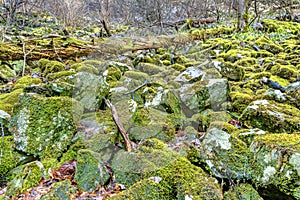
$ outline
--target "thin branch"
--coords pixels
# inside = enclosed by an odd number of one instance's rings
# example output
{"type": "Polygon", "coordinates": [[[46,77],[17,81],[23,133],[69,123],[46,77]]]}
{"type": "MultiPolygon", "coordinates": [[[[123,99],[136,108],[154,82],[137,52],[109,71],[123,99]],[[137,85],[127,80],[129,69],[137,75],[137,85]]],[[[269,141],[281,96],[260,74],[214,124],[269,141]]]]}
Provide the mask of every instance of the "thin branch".
{"type": "Polygon", "coordinates": [[[132,151],[132,145],[130,140],[121,122],[120,122],[118,114],[115,107],[114,107],[108,99],[105,99],[105,103],[110,109],[112,113],[113,119],[115,122],[121,134],[123,139],[124,139],[125,142],[125,146],[127,151],[130,152],[132,151]]]}

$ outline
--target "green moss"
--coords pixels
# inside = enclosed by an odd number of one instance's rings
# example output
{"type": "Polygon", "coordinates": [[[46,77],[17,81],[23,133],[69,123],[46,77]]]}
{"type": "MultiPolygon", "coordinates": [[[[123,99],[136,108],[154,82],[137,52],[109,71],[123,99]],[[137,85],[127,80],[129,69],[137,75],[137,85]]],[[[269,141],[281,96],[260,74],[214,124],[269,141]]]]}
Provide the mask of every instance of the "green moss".
{"type": "Polygon", "coordinates": [[[146,63],[140,62],[137,66],[136,68],[141,71],[150,75],[152,75],[160,73],[163,69],[161,66],[158,66],[154,64],[150,63],[146,63]]]}
{"type": "Polygon", "coordinates": [[[90,192],[95,191],[99,186],[104,186],[110,177],[108,173],[107,173],[103,163],[100,161],[99,157],[96,152],[91,151],[86,149],[79,150],[77,160],[76,172],[74,178],[76,181],[78,185],[78,189],[83,191],[90,192]]]}
{"type": "Polygon", "coordinates": [[[76,189],[72,184],[70,180],[64,180],[59,182],[53,183],[53,184],[50,191],[46,194],[41,197],[41,200],[71,200],[70,194],[71,195],[75,195],[76,191],[76,189]]]}
{"type": "Polygon", "coordinates": [[[236,61],[235,64],[241,66],[245,67],[249,67],[257,63],[257,59],[256,58],[246,57],[247,58],[243,58],[236,61]]]}
{"type": "Polygon", "coordinates": [[[210,128],[216,128],[220,130],[224,131],[231,134],[232,133],[237,130],[237,128],[231,124],[227,123],[229,122],[219,121],[214,121],[210,123],[210,128]]]}
{"type": "Polygon", "coordinates": [[[48,59],[48,63],[46,59],[41,62],[39,60],[38,65],[42,70],[43,72],[44,77],[45,76],[49,74],[49,73],[53,73],[65,70],[65,65],[62,63],[58,61],[49,61],[48,59]],[[45,67],[44,65],[45,63],[45,67]]]}
{"type": "Polygon", "coordinates": [[[225,62],[221,63],[221,74],[231,80],[240,81],[238,80],[243,80],[245,75],[245,71],[243,67],[238,66],[229,62],[225,62]]]}
{"type": "MultiPolygon", "coordinates": [[[[118,158],[118,165],[122,167],[122,171],[128,171],[122,177],[128,180],[139,180],[144,179],[145,182],[150,177],[155,176],[161,178],[161,180],[156,186],[161,189],[162,193],[151,193],[151,189],[148,195],[155,194],[164,199],[182,199],[187,195],[192,195],[194,199],[221,199],[221,195],[218,184],[215,182],[216,180],[206,175],[202,169],[191,164],[187,159],[176,154],[167,148],[163,148],[159,150],[154,149],[147,146],[143,146],[138,149],[140,153],[128,154],[122,154],[116,158],[118,158]],[[123,160],[126,160],[126,164],[123,164],[123,160]],[[130,164],[130,168],[126,167],[130,164]],[[134,176],[135,172],[137,176],[134,176]]],[[[142,182],[138,182],[131,187],[128,191],[124,191],[117,199],[124,197],[129,199],[133,199],[137,196],[140,196],[144,194],[145,188],[134,189],[142,182]]],[[[120,175],[121,175],[118,168],[116,176],[117,181],[122,183],[120,175]]],[[[154,195],[153,198],[156,199],[159,197],[154,195]]],[[[115,170],[117,169],[115,165],[113,165],[115,170]]],[[[151,141],[149,145],[153,145],[151,141]]]]}
{"type": "Polygon", "coordinates": [[[256,45],[262,49],[266,50],[272,53],[277,54],[284,51],[282,47],[276,44],[269,39],[268,39],[265,37],[262,37],[258,38],[255,42],[256,45]]]}
{"type": "Polygon", "coordinates": [[[171,65],[168,67],[177,70],[175,71],[180,71],[181,72],[185,70],[187,68],[183,65],[179,64],[176,63],[171,65]]]}
{"type": "Polygon", "coordinates": [[[109,67],[107,70],[106,80],[110,85],[112,88],[114,85],[113,83],[117,81],[121,78],[122,74],[121,70],[119,68],[115,67],[109,67]]]}
{"type": "Polygon", "coordinates": [[[273,75],[269,72],[261,72],[259,73],[255,73],[250,76],[252,79],[260,79],[264,77],[269,78],[273,75]]]}
{"type": "Polygon", "coordinates": [[[129,189],[109,198],[109,199],[114,200],[125,200],[123,199],[130,200],[142,199],[161,200],[167,200],[170,198],[166,195],[168,195],[168,191],[164,191],[167,190],[159,184],[151,180],[143,180],[136,183],[131,187],[129,189]]]}
{"type": "Polygon", "coordinates": [[[21,89],[25,88],[26,86],[30,86],[32,84],[38,84],[42,83],[42,80],[39,78],[35,78],[28,75],[28,76],[21,77],[21,78],[17,80],[15,84],[13,85],[12,90],[21,89]]]}
{"type": "MultiPolygon", "coordinates": [[[[79,63],[81,64],[74,64],[78,66],[75,67],[76,68],[76,72],[88,72],[94,74],[99,74],[99,70],[95,67],[89,64],[79,63]]],[[[73,67],[75,66],[71,66],[71,68],[75,68],[73,67]]]]}
{"type": "Polygon", "coordinates": [[[171,61],[169,60],[164,60],[163,59],[162,64],[167,66],[171,65],[171,61]]]}
{"type": "Polygon", "coordinates": [[[232,106],[236,112],[237,111],[238,113],[242,113],[245,108],[253,101],[254,98],[255,97],[248,94],[237,92],[230,92],[229,96],[231,97],[232,102],[232,106]]]}
{"type": "Polygon", "coordinates": [[[253,142],[251,145],[252,152],[254,153],[254,159],[252,163],[252,177],[256,180],[255,183],[256,186],[261,186],[273,188],[282,192],[295,198],[299,198],[299,186],[298,184],[300,168],[299,167],[299,152],[300,148],[299,141],[299,134],[267,134],[261,135],[255,137],[253,142]]]}
{"type": "Polygon", "coordinates": [[[137,124],[143,126],[144,126],[148,125],[151,120],[149,116],[149,111],[146,109],[142,107],[137,109],[136,110],[133,116],[134,117],[132,117],[136,125],[137,124]]]}
{"type": "Polygon", "coordinates": [[[300,142],[299,144],[300,139],[300,135],[298,134],[266,134],[264,135],[256,136],[254,140],[254,142],[258,142],[260,146],[261,145],[273,148],[274,147],[290,148],[294,150],[300,150],[300,142]]]}
{"type": "Polygon", "coordinates": [[[46,77],[49,81],[53,81],[53,80],[61,78],[67,76],[73,75],[76,73],[73,71],[59,71],[61,72],[51,73],[46,76],[46,77]]]}
{"type": "Polygon", "coordinates": [[[229,191],[225,192],[224,196],[224,200],[249,200],[253,199],[258,200],[263,200],[263,199],[259,194],[250,184],[246,183],[241,183],[243,184],[238,184],[234,186],[231,187],[229,191]]]}
{"type": "MultiPolygon", "coordinates": [[[[14,150],[14,146],[13,137],[11,136],[4,136],[4,138],[1,138],[4,140],[4,144],[1,143],[0,156],[0,177],[6,177],[7,173],[12,169],[17,166],[18,162],[20,162],[22,157],[22,155],[14,150]],[[3,146],[1,145],[5,145],[3,146]]],[[[0,185],[2,185],[2,181],[4,181],[0,179],[0,185]]]]}
{"type": "MultiPolygon", "coordinates": [[[[219,58],[223,58],[227,63],[227,61],[233,63],[243,58],[247,58],[251,57],[251,53],[248,51],[240,50],[236,49],[232,49],[228,51],[229,52],[219,54],[218,57],[219,58]]],[[[249,61],[252,62],[254,61],[249,61]]]]}
{"type": "Polygon", "coordinates": [[[18,97],[23,91],[23,89],[16,89],[10,93],[2,94],[0,94],[0,109],[11,114],[12,113],[12,109],[15,104],[18,103],[18,97]]]}
{"type": "Polygon", "coordinates": [[[124,76],[127,77],[131,78],[135,80],[143,80],[141,81],[149,80],[149,75],[145,73],[141,72],[133,71],[128,71],[126,72],[125,72],[124,76]]]}
{"type": "Polygon", "coordinates": [[[2,80],[6,82],[10,81],[11,80],[16,76],[16,72],[9,67],[10,66],[5,65],[1,65],[0,68],[0,80],[2,80]]]}
{"type": "Polygon", "coordinates": [[[37,161],[35,161],[18,167],[14,169],[11,173],[12,173],[14,178],[8,183],[7,187],[6,196],[11,197],[16,197],[17,193],[21,193],[34,186],[37,186],[43,175],[44,169],[43,164],[37,161]]]}
{"type": "Polygon", "coordinates": [[[300,72],[297,68],[292,65],[282,65],[278,64],[274,66],[271,69],[271,73],[274,75],[276,75],[280,77],[291,81],[293,77],[295,80],[296,78],[300,73],[300,72]]]}
{"type": "Polygon", "coordinates": [[[262,100],[258,100],[251,103],[243,112],[241,118],[242,124],[249,128],[255,127],[275,133],[291,133],[296,132],[300,130],[299,124],[300,116],[300,111],[296,108],[292,106],[275,102],[273,101],[262,100]]]}
{"type": "Polygon", "coordinates": [[[19,104],[14,109],[11,122],[11,129],[14,133],[15,138],[16,149],[36,156],[37,155],[42,158],[51,157],[57,158],[65,151],[70,143],[80,118],[81,112],[82,112],[81,107],[78,102],[68,97],[50,97],[48,98],[42,97],[36,94],[22,94],[19,99],[19,104]]]}
{"type": "Polygon", "coordinates": [[[266,27],[266,30],[269,32],[274,32],[285,33],[290,32],[294,34],[296,34],[300,32],[300,25],[298,23],[294,22],[289,22],[274,20],[266,19],[262,21],[264,27],[266,27]]]}
{"type": "Polygon", "coordinates": [[[277,76],[271,76],[269,79],[280,84],[282,86],[286,86],[290,84],[291,83],[287,80],[277,76]]]}

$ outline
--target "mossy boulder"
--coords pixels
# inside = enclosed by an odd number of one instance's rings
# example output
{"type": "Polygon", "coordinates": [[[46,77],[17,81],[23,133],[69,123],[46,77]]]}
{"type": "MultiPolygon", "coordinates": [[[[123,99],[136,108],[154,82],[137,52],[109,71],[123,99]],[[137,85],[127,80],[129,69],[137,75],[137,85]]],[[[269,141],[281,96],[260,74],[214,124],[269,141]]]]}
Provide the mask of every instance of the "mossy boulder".
{"type": "Polygon", "coordinates": [[[64,180],[59,182],[53,183],[53,184],[49,192],[41,197],[41,200],[71,200],[70,194],[71,195],[75,195],[76,191],[76,189],[69,180],[64,180]]]}
{"type": "Polygon", "coordinates": [[[12,113],[13,106],[18,102],[18,97],[23,91],[23,89],[17,89],[9,93],[0,94],[0,110],[2,110],[10,114],[12,113]]]}
{"type": "Polygon", "coordinates": [[[149,80],[149,75],[147,73],[135,71],[127,71],[126,73],[125,71],[124,77],[130,78],[131,79],[145,81],[145,80],[149,80]]]}
{"type": "Polygon", "coordinates": [[[204,138],[201,145],[198,149],[198,159],[200,163],[204,163],[212,173],[215,176],[221,178],[232,178],[240,180],[245,179],[249,179],[251,174],[250,169],[248,162],[251,158],[251,154],[247,146],[244,142],[224,131],[217,128],[211,128],[207,133],[204,138]]]}
{"type": "Polygon", "coordinates": [[[0,81],[7,82],[11,80],[16,76],[16,72],[8,66],[4,64],[1,64],[0,67],[0,81]]]}
{"type": "Polygon", "coordinates": [[[300,104],[299,106],[300,98],[300,81],[293,83],[287,86],[286,89],[286,93],[289,97],[289,100],[293,106],[294,104],[299,110],[300,108],[300,104]]]}
{"type": "Polygon", "coordinates": [[[156,177],[161,180],[156,183],[158,184],[151,184],[149,188],[149,195],[151,195],[151,190],[157,188],[161,188],[161,194],[158,190],[153,194],[154,200],[161,196],[162,199],[182,199],[189,196],[193,196],[193,199],[221,199],[222,194],[219,189],[219,185],[217,184],[216,179],[210,177],[200,168],[193,165],[185,158],[174,152],[163,145],[153,145],[153,142],[147,142],[140,146],[138,152],[131,153],[125,152],[121,153],[117,156],[114,159],[112,167],[115,173],[116,180],[120,183],[130,186],[133,185],[128,191],[128,193],[125,191],[118,196],[113,197],[117,199],[124,197],[131,199],[135,199],[136,195],[142,197],[146,185],[140,183],[146,183],[148,179],[152,181],[156,177]],[[135,183],[140,180],[143,180],[141,182],[135,183]]]}
{"type": "Polygon", "coordinates": [[[284,51],[284,49],[280,46],[276,44],[272,41],[269,39],[265,37],[261,37],[259,38],[255,41],[255,44],[260,48],[268,51],[272,53],[277,54],[284,51]]]}
{"type": "Polygon", "coordinates": [[[79,101],[85,109],[85,110],[90,111],[94,111],[98,108],[99,108],[102,103],[104,98],[108,95],[109,91],[109,86],[105,81],[103,76],[98,76],[94,74],[86,72],[80,72],[75,75],[73,80],[74,88],[72,97],[79,101]]]}
{"type": "Polygon", "coordinates": [[[154,64],[148,63],[144,63],[142,62],[138,64],[136,68],[137,69],[142,72],[149,74],[147,75],[152,75],[157,74],[163,71],[164,67],[163,69],[163,66],[159,66],[154,64]]]}
{"type": "Polygon", "coordinates": [[[57,79],[62,78],[66,76],[70,76],[75,74],[77,73],[71,70],[67,70],[69,71],[62,71],[54,73],[51,73],[46,76],[46,77],[48,81],[52,81],[57,79]]]}
{"type": "Polygon", "coordinates": [[[249,200],[253,199],[258,200],[263,200],[263,199],[255,189],[250,184],[246,183],[242,183],[231,187],[229,191],[225,192],[224,196],[224,200],[249,200]]]}
{"type": "Polygon", "coordinates": [[[24,159],[23,155],[14,150],[14,144],[13,137],[11,136],[4,136],[3,141],[3,147],[1,144],[0,157],[0,185],[1,185],[5,182],[8,177],[7,178],[7,173],[12,169],[16,167],[18,163],[22,161],[22,156],[24,159]]]}
{"type": "Polygon", "coordinates": [[[132,140],[138,141],[146,139],[155,137],[162,140],[167,141],[172,140],[175,135],[175,126],[172,125],[168,119],[168,113],[164,111],[159,110],[152,107],[147,108],[149,109],[141,108],[137,108],[135,112],[132,117],[134,122],[132,126],[129,131],[129,135],[132,140]]]}
{"type": "Polygon", "coordinates": [[[300,136],[299,134],[264,134],[266,135],[256,136],[250,148],[252,153],[254,154],[254,159],[252,163],[251,161],[252,172],[251,174],[253,182],[258,186],[265,188],[270,191],[269,194],[269,198],[274,199],[280,199],[284,197],[275,196],[279,190],[281,194],[289,195],[296,199],[300,197],[299,177],[300,175],[300,148],[299,144],[300,136]]]}
{"type": "Polygon", "coordinates": [[[42,83],[42,80],[39,78],[35,78],[31,76],[27,75],[27,76],[22,77],[18,79],[15,83],[12,88],[13,90],[25,88],[27,86],[29,86],[33,84],[38,84],[42,83]]]}
{"type": "Polygon", "coordinates": [[[52,60],[48,60],[43,58],[38,61],[37,65],[42,71],[44,76],[45,76],[50,73],[53,73],[65,70],[65,65],[62,63],[58,61],[52,60]]]}
{"type": "Polygon", "coordinates": [[[235,112],[242,113],[245,108],[253,101],[254,97],[254,96],[245,93],[235,92],[230,92],[230,94],[229,95],[232,101],[232,106],[235,112]]]}
{"type": "Polygon", "coordinates": [[[215,61],[215,67],[219,70],[222,75],[230,80],[238,81],[243,80],[245,75],[245,71],[244,68],[235,64],[233,64],[229,62],[221,62],[215,61]]]}
{"type": "Polygon", "coordinates": [[[182,82],[191,82],[189,83],[195,82],[200,80],[205,76],[205,72],[204,72],[201,70],[195,67],[189,67],[175,78],[175,81],[182,82]]]}
{"type": "Polygon", "coordinates": [[[227,80],[225,79],[209,79],[211,80],[200,81],[190,84],[188,84],[182,85],[180,89],[179,88],[180,96],[181,100],[184,105],[184,110],[182,110],[186,113],[192,111],[193,113],[202,111],[203,110],[210,107],[216,109],[221,106],[221,104],[225,102],[227,99],[227,80]]]}
{"type": "Polygon", "coordinates": [[[111,62],[108,63],[108,66],[111,67],[115,67],[119,69],[122,73],[126,73],[125,72],[132,69],[133,68],[128,65],[124,63],[111,61],[111,62]]]}
{"type": "Polygon", "coordinates": [[[90,150],[84,149],[80,150],[79,151],[77,157],[77,162],[76,171],[74,179],[75,179],[78,185],[78,189],[83,190],[81,191],[91,192],[95,190],[100,186],[104,186],[109,181],[110,177],[109,173],[107,172],[103,161],[99,158],[101,158],[97,153],[90,150]]]}
{"type": "Polygon", "coordinates": [[[295,81],[300,73],[300,72],[295,66],[291,65],[282,65],[278,64],[274,66],[270,70],[272,74],[288,80],[291,81],[295,81]]]}
{"type": "Polygon", "coordinates": [[[300,130],[299,121],[300,123],[300,111],[296,108],[292,106],[275,102],[276,101],[262,100],[256,100],[246,107],[241,116],[240,119],[245,126],[249,128],[258,128],[269,131],[275,133],[280,133],[282,132],[287,133],[291,133],[296,132],[300,130]]]}
{"type": "Polygon", "coordinates": [[[11,171],[11,175],[13,178],[8,184],[5,196],[10,198],[14,197],[14,198],[20,193],[21,193],[34,186],[38,186],[39,181],[41,180],[44,174],[44,168],[41,162],[37,161],[33,161],[35,162],[31,162],[24,165],[19,166],[11,171]]]}
{"type": "Polygon", "coordinates": [[[14,107],[14,111],[11,122],[11,130],[14,134],[14,140],[16,145],[16,149],[23,152],[44,158],[47,157],[52,157],[57,158],[66,150],[69,145],[74,134],[82,112],[80,104],[76,101],[68,97],[51,97],[47,98],[36,94],[30,93],[32,94],[22,94],[19,98],[19,104],[14,107]]]}

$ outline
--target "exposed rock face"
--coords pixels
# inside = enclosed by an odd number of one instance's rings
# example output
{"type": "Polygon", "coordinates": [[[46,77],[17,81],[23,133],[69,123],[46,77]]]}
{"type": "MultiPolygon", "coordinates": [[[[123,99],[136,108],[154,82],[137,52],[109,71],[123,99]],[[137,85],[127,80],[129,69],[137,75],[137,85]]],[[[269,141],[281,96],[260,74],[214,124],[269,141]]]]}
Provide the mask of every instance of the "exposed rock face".
{"type": "Polygon", "coordinates": [[[61,155],[63,151],[65,151],[70,143],[76,129],[76,124],[78,124],[82,110],[80,104],[76,101],[68,97],[51,97],[47,98],[36,94],[22,94],[19,98],[19,104],[15,107],[11,122],[11,130],[14,134],[14,141],[18,150],[35,156],[46,157],[57,157],[61,155]]]}

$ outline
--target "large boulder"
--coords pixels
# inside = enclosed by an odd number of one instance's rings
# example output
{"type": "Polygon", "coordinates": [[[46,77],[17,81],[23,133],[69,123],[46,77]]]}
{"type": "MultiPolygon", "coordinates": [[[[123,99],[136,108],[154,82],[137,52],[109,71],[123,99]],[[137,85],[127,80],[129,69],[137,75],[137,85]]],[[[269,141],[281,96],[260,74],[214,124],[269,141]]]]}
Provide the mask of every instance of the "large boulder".
{"type": "Polygon", "coordinates": [[[132,199],[148,197],[150,199],[182,199],[186,198],[199,199],[222,199],[222,195],[217,180],[207,175],[202,169],[191,164],[187,159],[167,148],[165,144],[155,139],[151,139],[144,142],[137,152],[133,153],[124,152],[115,157],[112,166],[117,181],[128,186],[133,186],[129,188],[130,189],[112,198],[115,199],[132,199]],[[143,180],[140,182],[136,181],[143,180]]]}
{"type": "Polygon", "coordinates": [[[300,110],[292,106],[271,101],[267,100],[256,100],[246,107],[242,114],[241,119],[244,125],[250,128],[258,128],[275,133],[279,133],[283,132],[290,133],[300,131],[300,110]]]}
{"type": "Polygon", "coordinates": [[[228,91],[227,86],[227,80],[225,79],[212,79],[204,81],[199,81],[192,84],[188,84],[182,85],[183,86],[179,89],[181,101],[182,101],[184,112],[188,113],[191,112],[194,114],[208,108],[218,109],[227,99],[227,95],[228,91]]]}
{"type": "Polygon", "coordinates": [[[226,132],[217,128],[211,128],[206,134],[200,146],[189,153],[197,157],[191,159],[197,160],[201,163],[207,166],[214,176],[221,178],[236,179],[241,180],[250,178],[250,167],[248,163],[249,159],[251,158],[251,154],[249,150],[247,145],[242,141],[226,132]]]}
{"type": "Polygon", "coordinates": [[[10,198],[15,197],[20,193],[21,193],[34,186],[37,186],[39,182],[42,178],[44,174],[44,167],[42,163],[38,161],[34,161],[23,165],[19,166],[10,172],[13,179],[8,183],[6,192],[5,196],[10,198]]]}
{"type": "Polygon", "coordinates": [[[15,106],[11,121],[11,125],[10,129],[14,134],[14,139],[17,150],[36,156],[39,156],[43,158],[48,157],[59,157],[67,148],[70,144],[76,129],[76,125],[78,124],[82,110],[80,104],[76,101],[68,97],[51,97],[47,98],[39,95],[31,93],[32,94],[22,94],[19,98],[19,104],[15,106]]]}
{"type": "Polygon", "coordinates": [[[81,149],[83,150],[79,150],[77,157],[77,165],[76,170],[75,177],[74,177],[78,185],[78,189],[82,190],[83,191],[91,192],[95,190],[100,186],[103,186],[109,181],[110,177],[109,173],[106,170],[104,163],[101,159],[101,157],[98,153],[85,149],[81,149]]]}
{"type": "Polygon", "coordinates": [[[299,181],[300,175],[300,147],[299,143],[300,139],[300,134],[266,134],[264,135],[256,136],[250,148],[252,153],[254,154],[254,159],[251,163],[252,170],[251,174],[253,182],[258,186],[266,189],[269,191],[268,194],[269,199],[287,199],[286,195],[296,199],[300,199],[300,185],[299,181]],[[286,196],[281,196],[284,194],[286,196]]]}

